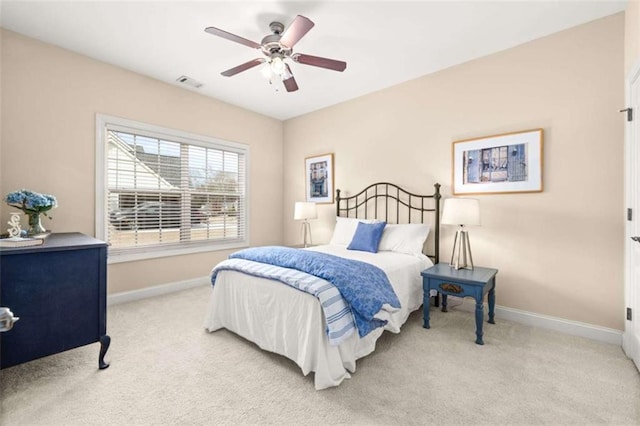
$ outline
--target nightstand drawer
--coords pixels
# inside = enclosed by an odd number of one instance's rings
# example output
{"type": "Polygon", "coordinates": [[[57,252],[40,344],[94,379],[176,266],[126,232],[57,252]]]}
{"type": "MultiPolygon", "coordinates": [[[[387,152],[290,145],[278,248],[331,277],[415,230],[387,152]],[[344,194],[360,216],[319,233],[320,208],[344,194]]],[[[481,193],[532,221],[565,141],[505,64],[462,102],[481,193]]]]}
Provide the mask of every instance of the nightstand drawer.
{"type": "Polygon", "coordinates": [[[430,286],[430,290],[436,290],[441,293],[453,296],[457,296],[462,297],[469,296],[474,297],[476,294],[476,292],[473,285],[465,284],[461,284],[451,280],[445,280],[430,278],[428,278],[425,283],[424,291],[428,290],[425,286],[430,286]]]}

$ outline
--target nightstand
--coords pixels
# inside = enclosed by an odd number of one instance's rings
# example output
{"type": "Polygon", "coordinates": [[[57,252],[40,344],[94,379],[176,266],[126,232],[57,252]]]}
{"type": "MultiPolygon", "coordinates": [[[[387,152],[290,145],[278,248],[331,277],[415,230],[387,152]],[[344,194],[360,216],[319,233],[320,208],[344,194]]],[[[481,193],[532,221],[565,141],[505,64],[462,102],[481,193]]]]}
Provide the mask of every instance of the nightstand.
{"type": "Polygon", "coordinates": [[[476,299],[476,344],[483,345],[483,319],[484,315],[483,302],[484,295],[488,293],[489,318],[488,322],[494,325],[495,293],[495,277],[499,270],[490,268],[476,267],[472,270],[464,269],[457,270],[446,263],[438,263],[438,264],[421,272],[423,279],[423,328],[430,328],[429,319],[429,290],[435,290],[442,294],[442,311],[447,313],[447,295],[465,297],[469,296],[476,299]]]}

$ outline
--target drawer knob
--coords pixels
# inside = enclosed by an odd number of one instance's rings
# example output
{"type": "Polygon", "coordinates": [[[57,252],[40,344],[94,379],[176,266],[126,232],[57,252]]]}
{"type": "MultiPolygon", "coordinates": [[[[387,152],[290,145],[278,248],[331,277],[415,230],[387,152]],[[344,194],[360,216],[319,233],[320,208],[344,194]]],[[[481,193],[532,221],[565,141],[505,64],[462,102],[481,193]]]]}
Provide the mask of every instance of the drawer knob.
{"type": "Polygon", "coordinates": [[[439,286],[442,291],[453,293],[461,293],[465,290],[464,289],[458,285],[450,283],[441,283],[439,286]]]}
{"type": "Polygon", "coordinates": [[[10,309],[5,307],[0,307],[0,332],[5,332],[11,330],[15,322],[16,322],[20,319],[14,316],[10,309]]]}

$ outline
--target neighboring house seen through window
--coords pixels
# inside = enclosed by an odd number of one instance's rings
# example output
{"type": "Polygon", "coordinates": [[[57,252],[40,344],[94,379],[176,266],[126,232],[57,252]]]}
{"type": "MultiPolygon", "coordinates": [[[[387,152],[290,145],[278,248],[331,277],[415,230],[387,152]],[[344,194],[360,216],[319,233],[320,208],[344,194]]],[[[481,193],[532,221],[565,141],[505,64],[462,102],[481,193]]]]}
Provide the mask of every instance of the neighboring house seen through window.
{"type": "Polygon", "coordinates": [[[247,189],[248,146],[111,117],[98,115],[98,142],[97,235],[110,243],[110,261],[121,261],[207,250],[247,246],[247,189]]]}

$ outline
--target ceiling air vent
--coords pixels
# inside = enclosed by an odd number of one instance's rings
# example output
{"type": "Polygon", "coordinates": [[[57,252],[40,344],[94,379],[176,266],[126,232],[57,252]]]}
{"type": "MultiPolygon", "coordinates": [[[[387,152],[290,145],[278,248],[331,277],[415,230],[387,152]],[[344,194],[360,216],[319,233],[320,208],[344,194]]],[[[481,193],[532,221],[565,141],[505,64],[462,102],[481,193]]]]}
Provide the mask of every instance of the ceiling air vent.
{"type": "Polygon", "coordinates": [[[192,78],[183,75],[176,79],[177,82],[193,87],[198,89],[202,87],[204,85],[203,84],[192,78]]]}

